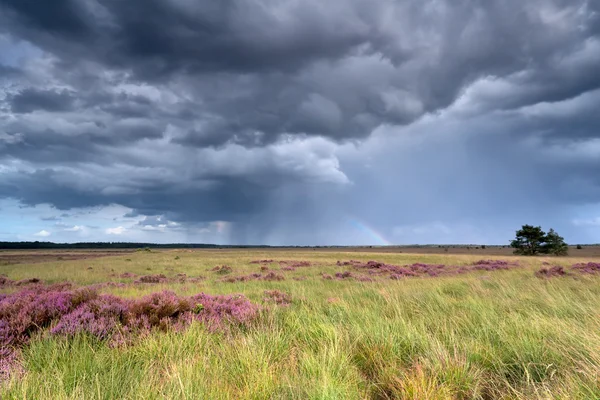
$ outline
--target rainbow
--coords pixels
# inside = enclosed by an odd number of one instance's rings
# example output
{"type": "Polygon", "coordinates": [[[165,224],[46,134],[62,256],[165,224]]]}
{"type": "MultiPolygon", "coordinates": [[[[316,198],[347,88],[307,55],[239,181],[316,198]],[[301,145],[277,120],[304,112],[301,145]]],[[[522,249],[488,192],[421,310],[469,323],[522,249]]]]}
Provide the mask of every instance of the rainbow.
{"type": "Polygon", "coordinates": [[[360,221],[354,218],[349,218],[348,220],[351,225],[374,240],[378,245],[384,245],[386,246],[391,244],[382,234],[371,227],[360,221]]]}

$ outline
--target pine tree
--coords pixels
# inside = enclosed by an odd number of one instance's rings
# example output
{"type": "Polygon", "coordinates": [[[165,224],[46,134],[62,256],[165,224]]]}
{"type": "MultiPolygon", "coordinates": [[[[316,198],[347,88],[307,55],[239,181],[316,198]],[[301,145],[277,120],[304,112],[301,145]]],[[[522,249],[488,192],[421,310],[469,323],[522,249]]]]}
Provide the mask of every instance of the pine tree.
{"type": "Polygon", "coordinates": [[[558,256],[564,256],[568,254],[568,245],[565,243],[564,238],[559,235],[552,229],[550,229],[545,238],[545,242],[542,249],[542,252],[558,256]]]}
{"type": "Polygon", "coordinates": [[[540,226],[536,227],[529,225],[523,225],[521,229],[516,232],[516,239],[511,242],[511,247],[515,248],[514,254],[527,255],[536,255],[541,251],[546,235],[540,226]]]}

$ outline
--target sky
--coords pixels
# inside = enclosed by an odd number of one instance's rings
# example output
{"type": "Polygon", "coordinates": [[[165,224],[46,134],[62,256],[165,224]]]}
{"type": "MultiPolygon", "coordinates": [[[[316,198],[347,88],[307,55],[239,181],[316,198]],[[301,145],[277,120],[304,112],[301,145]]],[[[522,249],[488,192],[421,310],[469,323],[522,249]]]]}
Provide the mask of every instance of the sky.
{"type": "Polygon", "coordinates": [[[507,244],[522,224],[553,228],[570,243],[600,243],[600,1],[596,0],[113,0],[0,0],[0,240],[182,242],[232,244],[309,245],[361,245],[466,243],[507,244]]]}

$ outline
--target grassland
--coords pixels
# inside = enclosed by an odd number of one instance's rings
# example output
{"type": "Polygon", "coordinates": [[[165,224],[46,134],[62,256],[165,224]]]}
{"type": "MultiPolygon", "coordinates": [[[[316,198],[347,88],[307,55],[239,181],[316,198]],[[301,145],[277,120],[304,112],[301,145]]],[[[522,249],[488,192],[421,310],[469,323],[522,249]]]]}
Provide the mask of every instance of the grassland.
{"type": "MultiPolygon", "coordinates": [[[[393,279],[383,275],[368,283],[352,279],[323,279],[323,274],[334,276],[342,271],[358,272],[351,266],[336,266],[337,260],[373,260],[396,265],[419,263],[467,266],[482,258],[481,254],[472,255],[371,252],[232,250],[175,250],[117,254],[109,257],[4,265],[0,266],[0,273],[15,281],[36,277],[48,283],[71,282],[77,285],[91,285],[111,281],[125,284],[101,288],[102,292],[132,299],[166,289],[181,295],[242,293],[263,309],[253,324],[224,332],[209,330],[199,322],[182,331],[153,332],[124,347],[111,348],[105,342],[83,335],[68,339],[41,332],[20,352],[22,371],[0,385],[0,399],[61,399],[380,399],[600,399],[600,276],[579,274],[542,280],[533,274],[546,262],[567,267],[575,263],[593,261],[589,258],[541,258],[499,257],[519,264],[504,271],[474,271],[457,275],[393,279]],[[261,273],[261,264],[286,278],[280,281],[250,280],[224,283],[223,278],[261,273]],[[133,284],[134,278],[121,278],[123,272],[137,275],[164,274],[169,281],[152,284],[133,284]],[[284,271],[278,263],[251,264],[262,259],[310,261],[311,266],[284,271]],[[285,307],[264,300],[266,290],[278,290],[290,295],[292,303],[285,307]],[[175,280],[178,273],[207,279],[192,282],[175,280]],[[229,265],[233,271],[225,276],[211,270],[218,265],[229,265]]],[[[21,289],[7,285],[0,292],[12,293],[21,289]]]]}

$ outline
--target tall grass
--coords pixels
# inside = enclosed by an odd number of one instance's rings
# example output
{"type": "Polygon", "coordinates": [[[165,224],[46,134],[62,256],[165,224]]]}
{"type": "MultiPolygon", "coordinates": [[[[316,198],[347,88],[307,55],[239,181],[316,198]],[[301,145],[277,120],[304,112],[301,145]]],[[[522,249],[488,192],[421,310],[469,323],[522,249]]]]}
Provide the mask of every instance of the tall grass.
{"type": "MultiPolygon", "coordinates": [[[[198,323],[183,332],[154,333],[127,347],[114,349],[85,335],[72,339],[38,336],[22,352],[24,373],[1,386],[0,398],[61,399],[163,399],[499,399],[600,399],[600,278],[582,276],[544,280],[533,276],[542,259],[519,259],[524,268],[437,278],[414,278],[368,282],[323,280],[320,275],[341,270],[332,265],[337,259],[373,259],[398,264],[423,262],[459,265],[476,260],[467,256],[341,254],[321,252],[177,252],[126,255],[121,257],[59,263],[0,267],[12,279],[35,277],[55,282],[69,280],[82,284],[121,279],[109,275],[122,272],[203,275],[208,279],[196,284],[129,285],[123,288],[105,288],[109,293],[132,297],[167,288],[186,295],[202,291],[212,294],[241,293],[260,303],[266,290],[280,290],[292,295],[292,304],[286,307],[266,305],[256,325],[226,333],[210,332],[198,323]],[[225,283],[209,268],[224,264],[231,266],[235,275],[256,272],[260,266],[247,264],[250,260],[263,258],[309,260],[318,265],[286,273],[286,281],[225,283]],[[292,276],[307,276],[305,281],[292,281],[292,276]]],[[[580,260],[563,258],[551,261],[566,266],[580,260]]]]}

